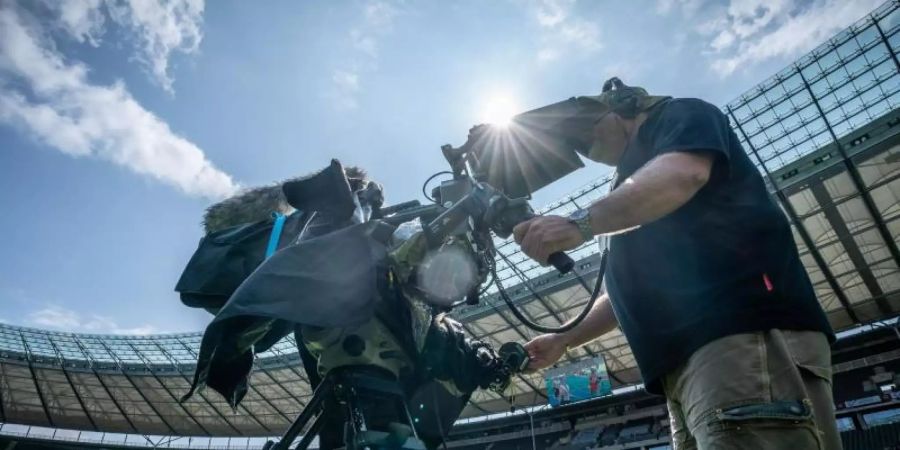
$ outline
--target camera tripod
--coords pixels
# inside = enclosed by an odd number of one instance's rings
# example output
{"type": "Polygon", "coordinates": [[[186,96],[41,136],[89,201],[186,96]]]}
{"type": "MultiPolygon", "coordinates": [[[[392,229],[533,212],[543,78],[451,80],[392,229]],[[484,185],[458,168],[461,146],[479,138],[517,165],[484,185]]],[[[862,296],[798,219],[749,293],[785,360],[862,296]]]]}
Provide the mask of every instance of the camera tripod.
{"type": "Polygon", "coordinates": [[[279,441],[268,441],[262,450],[287,450],[309,422],[313,420],[295,449],[306,450],[322,429],[326,421],[326,407],[339,407],[346,411],[344,426],[344,450],[426,450],[426,445],[418,438],[403,392],[395,378],[384,370],[374,367],[351,367],[339,368],[329,371],[316,389],[311,399],[279,441]],[[386,424],[386,416],[395,420],[386,424]],[[391,416],[390,411],[396,412],[391,416]]]}

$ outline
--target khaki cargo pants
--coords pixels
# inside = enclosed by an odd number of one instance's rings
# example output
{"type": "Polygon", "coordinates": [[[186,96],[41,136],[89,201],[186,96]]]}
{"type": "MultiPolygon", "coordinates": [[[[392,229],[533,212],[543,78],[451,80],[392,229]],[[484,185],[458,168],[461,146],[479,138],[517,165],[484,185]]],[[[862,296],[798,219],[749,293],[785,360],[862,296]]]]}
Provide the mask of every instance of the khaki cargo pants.
{"type": "Polygon", "coordinates": [[[840,450],[841,442],[836,427],[831,388],[830,348],[824,333],[806,331],[770,330],[761,332],[734,335],[716,340],[702,347],[691,356],[687,362],[666,376],[663,381],[668,402],[674,450],[758,450],[840,450]]]}

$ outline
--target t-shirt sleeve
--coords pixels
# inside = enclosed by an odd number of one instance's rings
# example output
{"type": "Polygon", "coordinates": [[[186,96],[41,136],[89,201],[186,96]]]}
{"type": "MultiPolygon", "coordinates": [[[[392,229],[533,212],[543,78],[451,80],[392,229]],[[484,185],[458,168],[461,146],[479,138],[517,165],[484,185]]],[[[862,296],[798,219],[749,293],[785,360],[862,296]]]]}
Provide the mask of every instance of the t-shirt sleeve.
{"type": "Polygon", "coordinates": [[[685,98],[672,100],[664,106],[658,121],[651,134],[649,147],[655,156],[673,152],[705,153],[714,155],[713,178],[727,178],[730,173],[731,156],[729,152],[730,144],[730,128],[727,117],[716,107],[702,100],[685,98]]]}

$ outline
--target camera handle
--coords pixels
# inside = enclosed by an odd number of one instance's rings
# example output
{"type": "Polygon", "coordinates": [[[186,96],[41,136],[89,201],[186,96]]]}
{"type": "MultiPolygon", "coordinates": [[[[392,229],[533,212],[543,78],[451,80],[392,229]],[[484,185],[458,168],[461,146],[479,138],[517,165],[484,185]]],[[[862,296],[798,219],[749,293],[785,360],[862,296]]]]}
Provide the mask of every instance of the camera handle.
{"type": "MultiPolygon", "coordinates": [[[[547,262],[562,274],[567,274],[574,268],[575,262],[570,256],[563,252],[559,251],[549,255],[547,262]]],[[[530,220],[539,216],[532,213],[526,220],[530,220]]]]}
{"type": "Polygon", "coordinates": [[[557,252],[550,255],[548,259],[548,263],[558,270],[562,274],[566,274],[571,271],[574,267],[574,260],[569,256],[563,252],[557,252]]]}
{"type": "MultiPolygon", "coordinates": [[[[484,220],[488,223],[497,236],[503,239],[507,238],[512,234],[512,230],[519,224],[537,217],[526,198],[511,199],[499,192],[493,191],[485,204],[484,220]]],[[[550,255],[547,262],[562,274],[567,274],[574,268],[575,262],[569,255],[560,251],[550,255]]]]}

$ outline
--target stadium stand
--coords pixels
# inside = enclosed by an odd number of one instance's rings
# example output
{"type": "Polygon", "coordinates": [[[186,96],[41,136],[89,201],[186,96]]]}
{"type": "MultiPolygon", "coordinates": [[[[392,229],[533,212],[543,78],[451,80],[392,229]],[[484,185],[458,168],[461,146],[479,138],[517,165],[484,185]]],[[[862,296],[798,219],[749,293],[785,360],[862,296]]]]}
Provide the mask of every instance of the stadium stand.
{"type": "Polygon", "coordinates": [[[842,442],[845,450],[891,450],[900,449],[900,423],[891,424],[873,427],[866,430],[854,430],[841,433],[842,442]]]}
{"type": "MultiPolygon", "coordinates": [[[[890,1],[722,108],[792,223],[801,256],[821,303],[840,339],[833,349],[834,393],[841,436],[847,450],[900,449],[900,249],[900,59],[900,2],[890,1]]],[[[295,344],[290,337],[256,358],[250,392],[237,412],[212,393],[203,393],[182,404],[176,400],[186,391],[199,347],[200,333],[142,336],[87,335],[0,325],[0,449],[82,449],[156,447],[179,449],[255,449],[284,430],[310,398],[309,386],[300,366],[295,344]]],[[[614,395],[552,408],[548,407],[541,373],[518,376],[513,385],[514,398],[478,391],[449,436],[448,449],[668,449],[668,423],[663,400],[643,393],[633,356],[620,331],[567,354],[565,363],[603,354],[613,383],[614,395]]],[[[531,319],[551,325],[567,321],[588,299],[572,276],[561,276],[530,261],[511,242],[498,242],[498,249],[510,262],[498,262],[499,276],[531,319]]],[[[525,340],[533,334],[515,323],[492,291],[481,304],[454,311],[469,332],[498,346],[504,342],[525,340]]],[[[609,180],[601,179],[546,207],[545,212],[564,214],[604,194],[609,180]]],[[[596,275],[598,256],[596,245],[586,245],[572,253],[583,276],[596,275]]]]}
{"type": "MultiPolygon", "coordinates": [[[[872,327],[864,332],[844,337],[835,345],[833,353],[834,362],[836,402],[845,449],[892,449],[891,445],[896,445],[897,427],[900,422],[900,340],[896,335],[896,321],[889,326],[872,327]]],[[[564,424],[574,423],[570,432],[563,434],[548,448],[540,445],[536,448],[565,449],[636,449],[663,448],[668,444],[668,420],[663,400],[638,391],[589,401],[534,413],[536,422],[564,424]]],[[[504,419],[507,427],[527,426],[529,419],[521,414],[517,422],[514,417],[504,419]]],[[[521,448],[531,448],[528,440],[523,437],[506,443],[521,448]]],[[[468,442],[495,442],[499,435],[489,435],[468,442]]],[[[498,422],[490,426],[480,425],[480,433],[503,426],[498,422]]],[[[460,425],[453,430],[451,436],[467,432],[467,425],[460,425]]]]}

